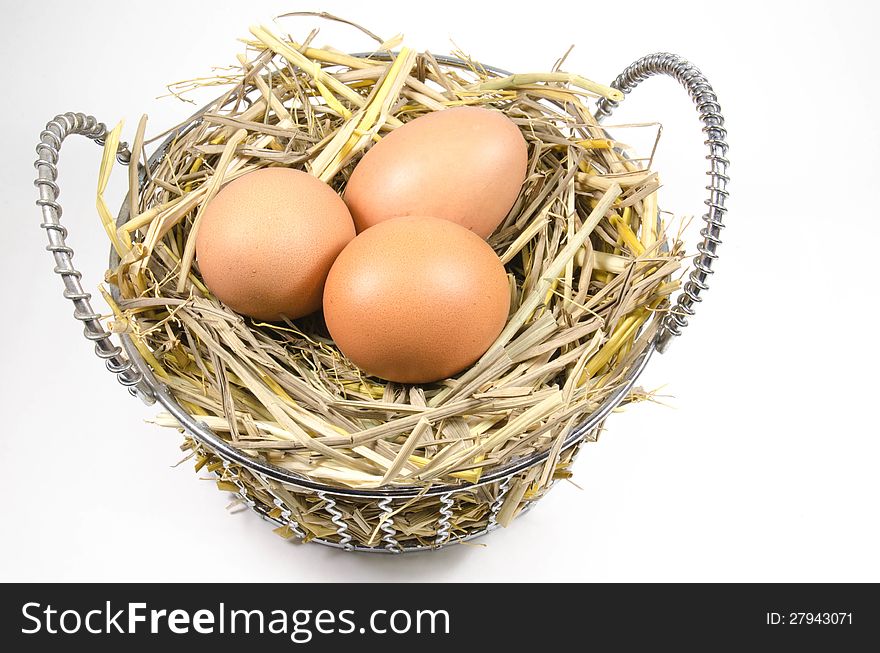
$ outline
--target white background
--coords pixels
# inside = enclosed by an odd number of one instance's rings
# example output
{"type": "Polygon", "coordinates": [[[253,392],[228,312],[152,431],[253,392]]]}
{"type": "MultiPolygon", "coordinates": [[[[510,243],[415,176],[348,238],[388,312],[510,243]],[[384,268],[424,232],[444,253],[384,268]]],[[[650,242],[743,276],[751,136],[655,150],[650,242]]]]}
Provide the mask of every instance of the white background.
{"type": "MultiPolygon", "coordinates": [[[[0,279],[3,288],[1,402],[0,580],[327,580],[573,580],[880,581],[877,304],[879,92],[876,77],[878,10],[873,2],[535,2],[521,11],[514,2],[171,2],[3,2],[0,41],[3,69],[0,279]],[[317,8],[345,15],[386,36],[402,31],[412,47],[448,53],[451,39],[475,58],[514,70],[546,69],[574,42],[567,68],[606,83],[636,57],[659,49],[681,53],[699,65],[716,87],[729,124],[732,167],[730,211],[718,273],[690,329],[643,376],[646,387],[662,386],[674,408],[645,404],[612,416],[599,443],[586,447],[575,467],[577,485],[562,483],[530,514],[477,544],[399,557],[344,554],[324,547],[286,543],[252,513],[226,514],[227,497],[181,464],[178,433],[143,423],[154,412],[128,396],[91,352],[54,275],[34,201],[33,147],[45,122],[59,112],[81,109],[111,124],[124,117],[129,142],[141,112],[150,114],[152,133],[185,118],[194,108],[173,99],[157,99],[167,83],[234,62],[249,25],[289,10],[317,8]]],[[[650,80],[630,96],[614,121],[663,121],[665,130],[656,167],[664,180],[663,207],[681,214],[702,213],[704,152],[698,122],[688,98],[672,80],[650,80]]],[[[99,148],[73,138],[64,148],[60,169],[64,218],[87,285],[94,288],[104,269],[108,249],[93,207],[99,148]]],[[[368,49],[371,42],[351,31],[327,28],[318,39],[348,50],[368,49]]],[[[119,205],[126,184],[120,167],[111,182],[112,204],[119,205]]],[[[287,21],[288,30],[302,36],[312,23],[287,21]]]]}

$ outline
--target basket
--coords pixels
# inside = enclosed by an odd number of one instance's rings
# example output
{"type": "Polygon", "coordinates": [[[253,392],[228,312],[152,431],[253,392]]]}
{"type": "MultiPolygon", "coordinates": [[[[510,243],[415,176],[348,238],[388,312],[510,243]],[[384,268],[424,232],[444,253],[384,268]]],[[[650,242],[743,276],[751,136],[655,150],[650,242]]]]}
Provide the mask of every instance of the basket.
{"type": "MultiPolygon", "coordinates": [[[[70,134],[84,135],[102,146],[107,135],[107,126],[82,112],[57,115],[40,135],[36,165],[42,222],[56,266],[64,284],[64,297],[74,302],[74,317],[84,324],[84,336],[95,343],[95,352],[129,392],[149,405],[157,402],[176,418],[201,466],[217,476],[222,488],[234,492],[246,505],[277,526],[279,534],[297,540],[306,540],[347,550],[394,553],[437,548],[469,540],[489,532],[532,507],[556,483],[553,473],[541,485],[534,482],[550,464],[552,469],[568,469],[585,441],[595,440],[608,414],[628,398],[641,372],[655,352],[664,353],[674,337],[680,335],[706,288],[720,241],[728,184],[726,131],[716,95],[700,70],[682,58],[666,52],[642,57],[623,71],[611,85],[626,94],[647,78],[658,74],[673,77],[686,89],[696,105],[706,138],[709,161],[705,224],[689,276],[675,302],[661,319],[655,336],[628,371],[623,383],[561,441],[560,445],[488,471],[477,482],[423,487],[385,487],[367,490],[324,484],[251,456],[233,446],[184,409],[152,371],[128,334],[119,334],[121,346],[116,345],[90,304],[91,295],[83,290],[80,272],[72,265],[73,250],[66,244],[67,230],[60,222],[62,211],[58,201],[57,164],[62,143],[70,134]],[[334,527],[318,532],[304,525],[316,515],[334,527]],[[401,516],[406,518],[407,538],[400,537],[401,516]]],[[[618,103],[602,98],[594,115],[598,121],[610,115],[618,103]]],[[[152,169],[161,161],[175,133],[150,156],[147,165],[152,169]]],[[[131,153],[123,142],[117,150],[117,161],[129,164],[131,153]]],[[[443,64],[464,67],[469,63],[453,57],[442,57],[443,64]]],[[[117,218],[119,226],[128,220],[127,201],[117,218]]],[[[195,126],[202,112],[197,112],[187,123],[195,126]]],[[[119,263],[115,252],[111,249],[111,267],[119,263]]],[[[484,67],[506,76],[505,70],[484,67]]]]}

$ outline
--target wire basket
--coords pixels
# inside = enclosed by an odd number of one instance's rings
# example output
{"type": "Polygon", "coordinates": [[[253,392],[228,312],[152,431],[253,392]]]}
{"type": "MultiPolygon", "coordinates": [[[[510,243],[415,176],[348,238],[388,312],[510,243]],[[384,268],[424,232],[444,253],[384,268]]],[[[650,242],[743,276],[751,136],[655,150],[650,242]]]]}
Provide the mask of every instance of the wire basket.
{"type": "MultiPolygon", "coordinates": [[[[665,352],[672,339],[681,333],[706,288],[720,241],[728,184],[726,131],[716,95],[701,71],[684,59],[666,52],[642,57],[623,71],[611,85],[626,94],[647,78],[658,74],[673,77],[689,92],[703,124],[709,161],[705,222],[689,276],[673,306],[662,318],[656,335],[629,370],[623,383],[556,447],[491,470],[477,482],[448,485],[356,489],[320,483],[247,454],[223,439],[183,408],[151,370],[128,334],[119,334],[121,347],[114,343],[90,303],[91,295],[83,290],[80,272],[72,265],[73,250],[66,244],[67,230],[60,222],[62,211],[58,201],[57,164],[62,143],[71,134],[86,136],[102,146],[108,130],[104,124],[81,112],[57,115],[40,135],[36,166],[42,221],[56,265],[55,271],[64,280],[64,296],[75,304],[74,317],[84,324],[84,336],[95,343],[96,353],[130,392],[148,404],[158,402],[177,419],[202,467],[217,475],[222,487],[236,493],[242,502],[275,525],[281,535],[349,550],[392,553],[437,548],[475,538],[489,532],[529,509],[555,482],[553,478],[536,487],[535,480],[548,463],[568,468],[584,442],[595,438],[608,414],[625,400],[654,352],[665,352]],[[303,524],[318,514],[333,527],[317,533],[303,524]],[[407,538],[400,537],[399,518],[407,515],[407,538]]],[[[610,115],[618,103],[602,98],[594,115],[598,121],[610,115]]],[[[161,161],[175,133],[150,156],[147,165],[152,169],[161,161]]],[[[131,155],[124,142],[117,150],[117,161],[129,164],[131,155]]],[[[462,67],[469,64],[459,59],[444,56],[443,64],[462,67]]],[[[116,223],[122,226],[130,216],[125,202],[116,223]]],[[[111,268],[120,262],[111,247],[111,268]]],[[[190,127],[198,123],[201,111],[189,120],[190,127]]],[[[503,76],[510,73],[485,67],[503,76]]]]}

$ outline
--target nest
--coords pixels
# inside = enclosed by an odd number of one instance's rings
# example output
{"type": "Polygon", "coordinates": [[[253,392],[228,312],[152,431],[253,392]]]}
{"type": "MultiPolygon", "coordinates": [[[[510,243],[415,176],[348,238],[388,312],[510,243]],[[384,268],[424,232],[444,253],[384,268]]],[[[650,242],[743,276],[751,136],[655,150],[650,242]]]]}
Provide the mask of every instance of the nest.
{"type": "MultiPolygon", "coordinates": [[[[127,333],[156,376],[187,411],[243,452],[328,487],[372,488],[470,485],[491,471],[549,451],[546,461],[517,477],[506,502],[484,489],[463,500],[444,528],[453,531],[507,521],[567,471],[575,449],[560,450],[566,437],[618,388],[653,337],[678,281],[673,278],[683,256],[680,241],[667,238],[657,205],[658,176],[596,123],[588,106],[596,97],[620,98],[619,91],[560,70],[561,61],[547,74],[504,75],[457,53],[457,60],[382,42],[371,55],[353,56],[312,45],[313,34],[299,43],[256,27],[237,66],[209,79],[172,86],[175,95],[195,86],[228,84],[226,92],[184,125],[174,128],[163,155],[153,166],[131,166],[127,218],[118,226],[102,200],[121,128],[108,134],[97,204],[120,263],[106,276],[114,288],[112,330],[127,333]],[[264,166],[286,166],[308,171],[341,192],[360,157],[387,132],[423,114],[459,105],[478,105],[504,112],[521,130],[529,149],[528,176],[513,209],[488,241],[504,263],[512,286],[511,315],[501,336],[474,366],[443,382],[406,386],[367,376],[347,360],[328,335],[320,313],[295,321],[264,323],[234,313],[212,296],[200,277],[193,249],[201,211],[225,182],[264,166]]],[[[196,455],[197,466],[220,471],[220,488],[265,495],[268,512],[298,516],[281,534],[333,539],[340,510],[351,527],[344,536],[370,546],[388,527],[374,502],[353,500],[344,506],[313,495],[296,496],[241,470],[229,478],[212,453],[188,437],[183,447],[196,455]]],[[[438,498],[426,496],[395,512],[393,528],[401,542],[430,542],[437,534],[438,498]]],[[[132,149],[134,161],[144,159],[145,119],[141,120],[132,149]]],[[[170,415],[159,414],[157,423],[178,426],[170,415]]]]}

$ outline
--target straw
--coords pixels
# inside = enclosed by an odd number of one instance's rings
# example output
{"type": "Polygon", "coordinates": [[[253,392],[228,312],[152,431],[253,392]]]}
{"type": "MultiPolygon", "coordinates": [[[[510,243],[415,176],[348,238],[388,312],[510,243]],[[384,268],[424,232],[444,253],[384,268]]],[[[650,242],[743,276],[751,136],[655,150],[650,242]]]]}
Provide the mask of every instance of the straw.
{"type": "MultiPolygon", "coordinates": [[[[498,77],[472,62],[461,69],[406,47],[386,58],[349,56],[329,46],[315,47],[313,35],[297,42],[258,25],[234,68],[170,87],[183,98],[190,87],[228,86],[191,129],[178,128],[164,156],[140,180],[133,168],[128,182],[140,191],[130,197],[128,222],[117,229],[103,199],[122,125],[108,135],[96,201],[101,219],[121,263],[106,276],[120,290],[121,300],[112,303],[114,330],[126,333],[175,398],[209,427],[251,456],[329,486],[365,489],[468,484],[524,458],[547,452],[547,461],[512,480],[502,506],[493,503],[498,484],[477,490],[453,509],[452,533],[468,531],[493,519],[505,524],[567,471],[577,448],[562,449],[564,438],[616,390],[645,347],[678,282],[673,278],[683,255],[681,243],[658,224],[658,176],[593,120],[588,96],[619,100],[619,91],[561,70],[498,77]],[[482,106],[506,114],[520,129],[529,146],[528,177],[512,210],[488,241],[506,267],[511,285],[512,313],[500,336],[473,367],[438,383],[407,387],[369,376],[350,363],[327,335],[320,313],[294,322],[266,324],[238,316],[213,297],[193,265],[195,239],[205,207],[224,184],[260,167],[287,166],[308,171],[341,192],[361,156],[388,131],[429,112],[464,104],[482,106]]],[[[203,446],[188,438],[184,445],[199,468],[217,472],[222,487],[247,490],[271,507],[278,495],[308,539],[335,534],[334,516],[318,497],[301,495],[222,462],[203,446]]],[[[339,499],[336,509],[350,522],[355,541],[374,544],[390,524],[401,541],[430,544],[437,531],[439,499],[426,496],[414,499],[389,522],[373,502],[339,499]]],[[[143,117],[134,138],[134,157],[142,158],[146,121],[143,117]]],[[[370,34],[385,49],[399,41],[370,34]]],[[[175,427],[175,419],[160,413],[155,422],[175,427]]],[[[297,530],[287,525],[278,534],[291,538],[297,530]]]]}

